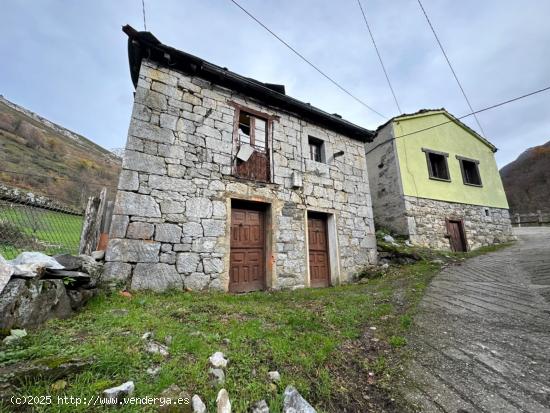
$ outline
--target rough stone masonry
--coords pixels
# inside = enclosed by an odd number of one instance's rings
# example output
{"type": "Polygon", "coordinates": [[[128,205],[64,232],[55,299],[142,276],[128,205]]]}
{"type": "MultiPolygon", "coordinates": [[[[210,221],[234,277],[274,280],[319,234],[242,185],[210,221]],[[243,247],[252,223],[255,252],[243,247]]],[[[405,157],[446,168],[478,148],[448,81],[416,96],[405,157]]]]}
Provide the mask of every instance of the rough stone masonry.
{"type": "Polygon", "coordinates": [[[376,262],[375,236],[365,156],[362,142],[308,122],[282,109],[276,109],[231,90],[144,59],[139,72],[134,104],[106,254],[106,268],[103,278],[105,282],[123,282],[133,289],[163,290],[188,288],[194,290],[209,289],[227,291],[229,280],[231,199],[241,199],[262,202],[269,206],[267,239],[268,269],[266,288],[291,288],[309,285],[307,241],[307,210],[328,213],[331,284],[345,283],[366,265],[376,262]],[[236,148],[234,136],[235,103],[274,117],[270,138],[272,183],[261,183],[233,177],[236,148]],[[308,136],[314,136],[324,142],[325,163],[310,160],[308,136]],[[334,157],[341,150],[343,155],[334,157]]]}

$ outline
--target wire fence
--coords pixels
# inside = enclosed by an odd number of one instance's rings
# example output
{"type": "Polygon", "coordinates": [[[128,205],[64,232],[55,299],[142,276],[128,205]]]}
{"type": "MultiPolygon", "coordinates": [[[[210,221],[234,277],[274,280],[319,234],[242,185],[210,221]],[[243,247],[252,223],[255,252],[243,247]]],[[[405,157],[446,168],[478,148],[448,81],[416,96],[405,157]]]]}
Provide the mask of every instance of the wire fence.
{"type": "Polygon", "coordinates": [[[10,193],[0,193],[0,255],[7,259],[15,258],[21,251],[39,251],[51,255],[63,253],[78,254],[80,237],[83,221],[83,212],[60,206],[48,199],[41,197],[35,197],[28,194],[10,193]]]}

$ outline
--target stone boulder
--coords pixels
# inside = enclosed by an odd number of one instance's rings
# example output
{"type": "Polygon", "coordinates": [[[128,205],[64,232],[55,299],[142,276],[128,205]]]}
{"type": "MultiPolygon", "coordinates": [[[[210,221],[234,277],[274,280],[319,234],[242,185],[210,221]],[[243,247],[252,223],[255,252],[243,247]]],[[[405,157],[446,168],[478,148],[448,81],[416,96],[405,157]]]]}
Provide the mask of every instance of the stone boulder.
{"type": "Polygon", "coordinates": [[[69,318],[73,312],[83,306],[90,298],[96,294],[97,290],[80,288],[72,289],[65,285],[62,279],[32,279],[12,278],[0,294],[0,328],[3,329],[36,327],[52,318],[69,318]]]}
{"type": "Polygon", "coordinates": [[[316,411],[300,394],[297,389],[292,386],[287,386],[284,392],[283,409],[283,413],[316,413],[316,411]]]}

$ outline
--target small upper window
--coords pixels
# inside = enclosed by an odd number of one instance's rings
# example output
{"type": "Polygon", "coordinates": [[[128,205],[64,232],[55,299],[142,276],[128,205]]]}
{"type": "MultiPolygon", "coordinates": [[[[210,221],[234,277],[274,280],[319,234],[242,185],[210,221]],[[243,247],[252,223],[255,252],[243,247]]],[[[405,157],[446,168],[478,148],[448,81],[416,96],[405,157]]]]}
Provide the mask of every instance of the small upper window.
{"type": "Polygon", "coordinates": [[[309,136],[308,140],[309,144],[310,155],[310,159],[317,162],[323,162],[323,147],[324,143],[322,140],[309,136]]]}
{"type": "Polygon", "coordinates": [[[447,161],[448,154],[446,153],[439,152],[423,149],[426,155],[429,177],[432,179],[450,181],[450,176],[447,161]]]}
{"type": "Polygon", "coordinates": [[[266,148],[267,128],[267,124],[266,120],[255,116],[244,111],[239,111],[238,134],[240,144],[248,144],[254,147],[257,151],[265,152],[266,148]]]}
{"type": "Polygon", "coordinates": [[[475,160],[463,158],[456,156],[460,163],[462,174],[464,184],[469,185],[478,186],[482,186],[482,183],[478,167],[479,161],[475,160]]]}

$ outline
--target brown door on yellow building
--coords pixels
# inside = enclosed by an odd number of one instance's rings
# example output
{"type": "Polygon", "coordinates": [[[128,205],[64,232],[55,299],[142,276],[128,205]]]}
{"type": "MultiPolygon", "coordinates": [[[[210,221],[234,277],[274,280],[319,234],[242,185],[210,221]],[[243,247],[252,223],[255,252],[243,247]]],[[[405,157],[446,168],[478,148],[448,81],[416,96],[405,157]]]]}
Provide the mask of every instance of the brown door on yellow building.
{"type": "Polygon", "coordinates": [[[310,283],[311,287],[327,287],[330,283],[330,270],[328,250],[327,223],[326,215],[308,212],[308,234],[309,256],[309,261],[310,283]]]}
{"type": "Polygon", "coordinates": [[[245,203],[234,203],[232,206],[231,223],[230,268],[230,273],[229,292],[247,292],[257,290],[265,289],[265,267],[266,263],[265,250],[265,209],[263,204],[245,203]]]}
{"type": "Polygon", "coordinates": [[[463,222],[462,220],[447,220],[447,228],[450,244],[452,250],[458,252],[467,252],[467,245],[463,222]]]}

